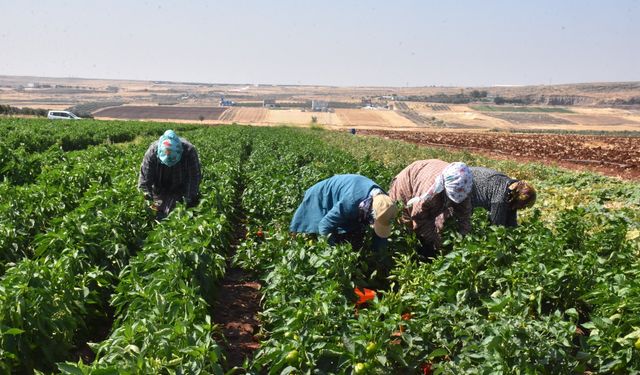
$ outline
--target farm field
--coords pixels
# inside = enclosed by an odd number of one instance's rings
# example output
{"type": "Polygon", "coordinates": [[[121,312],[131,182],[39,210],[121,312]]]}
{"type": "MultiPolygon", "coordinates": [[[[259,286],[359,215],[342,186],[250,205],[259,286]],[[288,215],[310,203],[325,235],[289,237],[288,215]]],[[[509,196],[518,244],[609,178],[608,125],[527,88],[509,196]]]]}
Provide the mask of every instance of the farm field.
{"type": "Polygon", "coordinates": [[[307,125],[311,124],[313,115],[317,118],[317,123],[322,124],[333,124],[338,121],[336,113],[326,112],[315,112],[296,110],[269,110],[266,121],[270,124],[276,125],[280,124],[297,125],[307,125]]]}
{"type": "Polygon", "coordinates": [[[640,118],[635,110],[607,108],[577,107],[579,106],[566,107],[546,106],[548,107],[522,106],[468,105],[449,105],[444,109],[432,104],[415,102],[406,104],[421,116],[443,121],[442,127],[457,128],[471,127],[477,130],[502,130],[533,129],[556,131],[561,130],[570,131],[640,131],[640,118]]]}
{"type": "Polygon", "coordinates": [[[200,121],[210,124],[236,123],[258,125],[283,125],[308,126],[313,116],[317,117],[317,123],[332,128],[356,128],[360,129],[409,130],[449,128],[466,128],[478,130],[512,129],[587,130],[620,131],[640,131],[640,119],[628,114],[624,114],[598,111],[591,113],[575,108],[573,113],[555,112],[553,108],[542,111],[527,110],[526,106],[512,112],[494,110],[483,112],[474,111],[465,106],[448,106],[419,103],[411,103],[407,106],[427,122],[413,120],[402,115],[402,111],[354,109],[337,109],[333,112],[314,112],[291,109],[287,110],[246,107],[199,107],[177,106],[117,106],[98,109],[92,114],[99,119],[134,119],[138,120],[151,119],[166,121],[200,121]]]}
{"type": "Polygon", "coordinates": [[[199,121],[201,115],[206,123],[232,123],[260,125],[300,125],[307,126],[312,123],[312,117],[317,117],[317,123],[329,127],[384,128],[416,128],[417,125],[393,111],[382,110],[344,109],[338,109],[333,112],[318,112],[304,111],[297,109],[280,109],[274,110],[263,108],[241,107],[214,107],[210,108],[198,107],[160,106],[122,106],[101,109],[93,113],[96,118],[105,119],[141,119],[186,120],[199,121]]]}
{"type": "MultiPolygon", "coordinates": [[[[5,118],[0,120],[4,136],[0,143],[2,154],[0,191],[0,373],[224,373],[233,369],[250,373],[425,374],[494,373],[632,373],[640,370],[640,188],[637,183],[540,164],[491,159],[478,154],[423,147],[399,141],[311,129],[226,126],[208,127],[180,124],[84,120],[70,123],[5,118]],[[397,225],[386,253],[354,252],[349,245],[329,246],[325,240],[289,235],[288,224],[307,187],[337,173],[360,173],[387,187],[395,175],[412,160],[434,158],[496,168],[514,177],[532,181],[540,194],[535,209],[523,211],[518,228],[508,230],[487,225],[485,211],[475,211],[473,232],[463,238],[447,229],[443,254],[431,263],[420,262],[414,250],[418,239],[397,225]],[[144,151],[169,126],[197,146],[203,168],[202,198],[198,208],[178,207],[165,221],[155,222],[135,184],[144,151]],[[223,329],[216,320],[219,290],[233,267],[260,283],[261,302],[253,354],[243,365],[225,342],[223,329]],[[375,299],[358,303],[354,287],[375,289],[375,299]]],[[[640,151],[632,144],[623,144],[633,153],[640,151]]],[[[638,154],[628,154],[636,166],[638,154]]]]}
{"type": "Polygon", "coordinates": [[[495,130],[520,130],[524,129],[533,130],[560,131],[640,131],[640,118],[636,110],[619,109],[615,108],[572,107],[498,106],[476,105],[449,105],[415,102],[407,102],[405,105],[426,121],[426,128],[451,128],[468,129],[472,131],[495,130]]]}
{"type": "Polygon", "coordinates": [[[489,116],[504,120],[514,125],[518,126],[528,124],[548,124],[557,125],[576,124],[571,121],[557,117],[544,113],[529,113],[515,112],[511,113],[505,112],[499,112],[491,111],[489,116]]]}
{"type": "Polygon", "coordinates": [[[338,116],[339,122],[334,125],[339,125],[351,127],[374,127],[407,128],[416,127],[417,125],[394,111],[384,110],[371,110],[349,109],[337,109],[336,113],[338,116]]]}
{"type": "Polygon", "coordinates": [[[232,123],[234,122],[242,124],[259,124],[264,123],[268,115],[268,110],[263,108],[248,108],[237,107],[233,108],[229,108],[220,116],[219,121],[226,123],[232,123]]]}
{"type": "Polygon", "coordinates": [[[343,128],[402,130],[435,129],[455,129],[477,131],[499,130],[592,131],[640,131],[640,108],[634,100],[640,97],[640,84],[633,82],[511,87],[489,87],[483,88],[489,95],[531,101],[531,105],[496,105],[490,102],[472,102],[468,104],[452,104],[427,102],[432,97],[457,95],[472,92],[471,88],[441,87],[351,87],[295,86],[166,82],[33,77],[0,76],[0,103],[17,107],[52,109],[71,109],[102,119],[134,119],[185,122],[199,121],[209,124],[235,123],[258,125],[284,125],[310,126],[312,115],[297,108],[287,109],[287,103],[308,103],[314,99],[337,103],[334,114],[314,114],[318,119],[318,123],[332,129],[343,128]],[[342,109],[340,105],[357,106],[370,99],[376,106],[393,108],[392,110],[342,109]],[[272,109],[253,107],[267,98],[273,100],[284,108],[272,109]],[[233,101],[239,106],[224,108],[218,107],[221,96],[233,101]]]}
{"type": "Polygon", "coordinates": [[[520,106],[504,106],[482,105],[475,105],[473,106],[469,106],[469,108],[480,111],[485,112],[521,112],[534,113],[538,112],[543,113],[572,113],[572,111],[566,108],[558,107],[542,107],[520,106]]]}
{"type": "Polygon", "coordinates": [[[364,130],[360,133],[379,136],[386,138],[403,140],[422,145],[448,147],[474,152],[489,153],[494,157],[521,160],[540,161],[567,166],[573,169],[597,170],[608,175],[634,179],[640,178],[640,140],[636,137],[625,137],[578,135],[546,134],[527,134],[460,132],[445,131],[439,132],[407,132],[368,130],[364,130]]]}
{"type": "Polygon", "coordinates": [[[187,120],[197,121],[201,118],[204,120],[217,120],[227,109],[223,107],[192,107],[170,106],[120,106],[101,109],[94,113],[95,117],[119,119],[154,119],[187,120]]]}

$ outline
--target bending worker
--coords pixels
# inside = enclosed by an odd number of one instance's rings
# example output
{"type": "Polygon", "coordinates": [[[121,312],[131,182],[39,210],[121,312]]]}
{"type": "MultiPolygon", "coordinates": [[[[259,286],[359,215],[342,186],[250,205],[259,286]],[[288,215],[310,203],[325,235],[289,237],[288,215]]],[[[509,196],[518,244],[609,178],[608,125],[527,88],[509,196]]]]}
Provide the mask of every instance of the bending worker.
{"type": "Polygon", "coordinates": [[[488,168],[480,167],[472,167],[471,170],[474,177],[474,181],[471,195],[472,207],[482,207],[489,211],[489,217],[491,224],[512,227],[517,226],[517,210],[533,206],[536,199],[536,190],[527,182],[513,179],[500,172],[488,168]]]}
{"type": "Polygon", "coordinates": [[[145,154],[141,167],[138,185],[139,189],[144,193],[146,199],[152,201],[151,208],[157,211],[157,218],[161,219],[167,216],[174,207],[178,201],[184,201],[188,208],[197,205],[199,198],[199,186],[201,179],[201,170],[199,158],[195,147],[183,138],[179,138],[173,130],[167,130],[159,139],[151,144],[145,154]]]}
{"type": "Polygon", "coordinates": [[[386,238],[390,237],[392,223],[397,213],[397,207],[391,198],[374,182],[367,177],[351,174],[337,175],[319,182],[314,185],[305,192],[303,200],[295,213],[290,226],[290,231],[297,233],[314,233],[323,236],[329,236],[329,242],[333,244],[347,242],[351,243],[353,249],[360,250],[363,245],[366,226],[371,225],[374,232],[373,249],[380,250],[386,245],[386,238]]]}
{"type": "Polygon", "coordinates": [[[449,216],[449,211],[456,218],[459,232],[463,235],[467,234],[471,229],[471,221],[472,207],[469,195],[473,181],[473,176],[466,164],[460,162],[450,163],[435,159],[415,161],[404,169],[394,178],[390,190],[390,198],[404,202],[404,208],[401,221],[408,226],[417,234],[422,246],[418,253],[427,258],[435,257],[436,250],[440,250],[442,241],[440,233],[443,227],[445,219],[449,216]]]}

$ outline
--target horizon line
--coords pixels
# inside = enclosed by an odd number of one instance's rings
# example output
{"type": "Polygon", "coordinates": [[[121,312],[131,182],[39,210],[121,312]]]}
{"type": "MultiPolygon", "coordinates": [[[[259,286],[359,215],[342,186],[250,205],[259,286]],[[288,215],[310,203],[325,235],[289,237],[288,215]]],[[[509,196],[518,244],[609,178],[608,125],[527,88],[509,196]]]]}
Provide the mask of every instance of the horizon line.
{"type": "Polygon", "coordinates": [[[593,81],[571,82],[547,84],[543,83],[537,84],[502,84],[480,85],[439,85],[435,84],[427,85],[388,86],[374,85],[343,85],[321,84],[285,84],[263,83],[249,83],[245,82],[235,83],[213,82],[180,81],[161,79],[143,79],[121,78],[101,78],[97,77],[57,76],[23,75],[0,74],[0,77],[31,78],[52,79],[87,80],[114,81],[147,82],[153,83],[158,82],[173,84],[200,85],[214,85],[237,86],[282,86],[305,87],[326,87],[349,88],[389,88],[398,89],[421,88],[437,87],[438,88],[485,88],[546,86],[550,87],[557,86],[598,84],[619,84],[640,83],[640,80],[622,81],[593,81]]]}

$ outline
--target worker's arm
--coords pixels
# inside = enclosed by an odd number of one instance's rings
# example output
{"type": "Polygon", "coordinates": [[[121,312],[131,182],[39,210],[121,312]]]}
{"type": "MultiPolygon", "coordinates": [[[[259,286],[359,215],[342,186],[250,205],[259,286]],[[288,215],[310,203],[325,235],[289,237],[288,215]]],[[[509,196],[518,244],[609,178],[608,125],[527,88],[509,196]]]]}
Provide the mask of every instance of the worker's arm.
{"type": "Polygon", "coordinates": [[[517,211],[510,208],[508,203],[504,202],[492,202],[491,206],[490,215],[490,220],[492,224],[497,225],[502,225],[508,227],[513,227],[517,226],[517,211]]]}
{"type": "Polygon", "coordinates": [[[422,220],[428,214],[428,210],[427,207],[432,203],[428,200],[424,201],[419,201],[413,204],[409,209],[410,215],[413,221],[414,220],[422,220]]]}
{"type": "Polygon", "coordinates": [[[456,218],[458,230],[459,234],[465,235],[469,233],[472,229],[471,224],[471,218],[473,209],[470,196],[465,199],[465,200],[458,204],[453,204],[454,215],[456,218]]]}
{"type": "Polygon", "coordinates": [[[413,229],[418,236],[426,243],[433,244],[433,247],[437,250],[441,249],[442,243],[440,234],[436,226],[436,222],[435,218],[429,218],[425,216],[413,220],[413,229]]]}
{"type": "Polygon", "coordinates": [[[332,208],[321,220],[318,225],[319,235],[326,236],[336,231],[336,230],[345,219],[345,212],[342,201],[338,201],[332,208]]]}
{"type": "Polygon", "coordinates": [[[187,156],[187,170],[186,193],[185,195],[187,206],[192,206],[197,204],[199,197],[199,187],[201,180],[201,167],[198,155],[195,147],[192,147],[189,152],[187,156]]]}
{"type": "Polygon", "coordinates": [[[145,199],[152,200],[153,198],[153,185],[156,178],[157,162],[156,150],[153,144],[152,144],[145,153],[141,166],[138,184],[138,188],[142,191],[145,196],[145,199]]]}

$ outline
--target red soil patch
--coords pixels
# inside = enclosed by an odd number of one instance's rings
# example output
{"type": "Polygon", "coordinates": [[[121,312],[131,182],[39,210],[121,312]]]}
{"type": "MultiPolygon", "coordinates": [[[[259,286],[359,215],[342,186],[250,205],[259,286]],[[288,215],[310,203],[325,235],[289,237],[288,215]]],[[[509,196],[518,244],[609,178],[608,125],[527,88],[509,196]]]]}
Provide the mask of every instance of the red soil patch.
{"type": "Polygon", "coordinates": [[[254,351],[260,347],[259,341],[255,336],[259,329],[259,323],[257,319],[257,312],[261,310],[259,305],[260,297],[260,286],[258,282],[248,280],[244,272],[239,269],[233,268],[227,270],[226,275],[220,286],[218,297],[213,307],[213,321],[220,326],[224,338],[221,342],[227,357],[228,368],[242,366],[244,359],[252,357],[254,351]]]}
{"type": "Polygon", "coordinates": [[[366,134],[401,140],[417,144],[450,148],[469,151],[503,159],[526,161],[547,162],[571,169],[596,171],[606,175],[619,177],[627,179],[640,179],[640,138],[626,137],[538,134],[475,133],[471,132],[413,132],[366,130],[361,130],[357,134],[366,134]]]}

